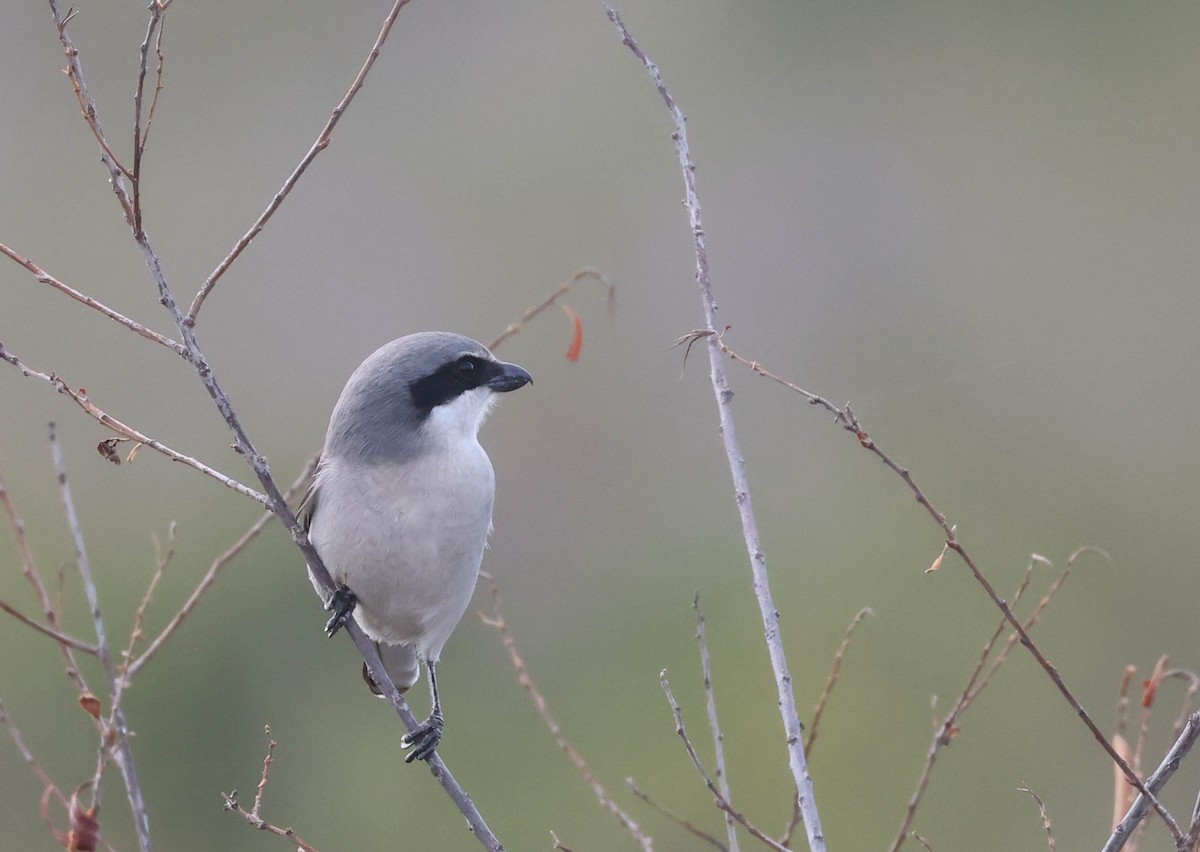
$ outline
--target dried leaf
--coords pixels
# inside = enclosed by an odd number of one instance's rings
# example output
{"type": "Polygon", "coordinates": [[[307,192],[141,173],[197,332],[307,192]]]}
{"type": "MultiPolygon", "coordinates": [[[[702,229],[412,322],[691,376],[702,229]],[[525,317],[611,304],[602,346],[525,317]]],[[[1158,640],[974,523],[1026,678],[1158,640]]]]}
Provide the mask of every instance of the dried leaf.
{"type": "Polygon", "coordinates": [[[97,451],[107,460],[117,465],[121,465],[121,459],[115,448],[120,441],[118,438],[111,438],[100,442],[97,446],[97,451]]]}
{"type": "Polygon", "coordinates": [[[127,455],[126,460],[129,464],[133,463],[140,450],[143,445],[142,443],[138,442],[133,447],[127,455]]]}
{"type": "Polygon", "coordinates": [[[583,343],[583,325],[581,317],[575,310],[565,303],[561,303],[561,307],[573,324],[573,337],[572,342],[566,354],[567,359],[573,362],[578,361],[583,343]]]}
{"type": "Polygon", "coordinates": [[[100,832],[100,826],[97,818],[98,806],[84,809],[78,802],[77,794],[72,799],[70,810],[71,828],[67,837],[66,845],[69,852],[94,852],[98,848],[100,832]]]}
{"type": "Polygon", "coordinates": [[[940,568],[949,549],[948,545],[944,545],[942,550],[932,563],[924,572],[926,574],[934,572],[940,568]]]}
{"type": "Polygon", "coordinates": [[[100,719],[101,704],[100,700],[95,696],[89,693],[84,693],[79,698],[79,705],[94,718],[100,719]]]}

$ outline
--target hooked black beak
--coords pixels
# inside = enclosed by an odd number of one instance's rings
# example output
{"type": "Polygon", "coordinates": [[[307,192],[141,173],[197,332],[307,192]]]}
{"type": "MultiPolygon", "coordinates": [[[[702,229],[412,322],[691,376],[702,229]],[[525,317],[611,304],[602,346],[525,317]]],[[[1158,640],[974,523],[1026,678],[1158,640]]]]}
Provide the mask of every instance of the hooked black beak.
{"type": "Polygon", "coordinates": [[[532,383],[532,377],[526,370],[517,365],[509,363],[500,363],[501,372],[486,383],[492,391],[499,393],[505,393],[513,391],[527,384],[532,383]]]}

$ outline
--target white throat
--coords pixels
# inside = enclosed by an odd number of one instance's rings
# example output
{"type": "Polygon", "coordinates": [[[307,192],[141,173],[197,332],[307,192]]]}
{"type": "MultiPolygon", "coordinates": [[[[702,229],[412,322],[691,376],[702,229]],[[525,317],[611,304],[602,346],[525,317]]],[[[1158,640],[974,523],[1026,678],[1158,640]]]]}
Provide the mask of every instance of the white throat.
{"type": "Polygon", "coordinates": [[[481,387],[464,392],[450,402],[434,407],[421,427],[422,436],[432,444],[443,446],[455,445],[464,441],[475,442],[481,425],[496,402],[495,395],[489,388],[481,387]]]}

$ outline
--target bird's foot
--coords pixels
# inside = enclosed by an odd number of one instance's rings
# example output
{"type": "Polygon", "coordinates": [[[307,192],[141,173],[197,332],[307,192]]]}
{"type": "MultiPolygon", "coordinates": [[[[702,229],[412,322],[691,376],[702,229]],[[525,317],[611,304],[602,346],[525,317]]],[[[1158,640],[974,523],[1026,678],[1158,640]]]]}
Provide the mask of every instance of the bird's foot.
{"type": "Polygon", "coordinates": [[[405,757],[405,763],[410,763],[416,760],[428,760],[434,753],[441,740],[444,730],[444,720],[440,712],[435,712],[413,731],[404,735],[401,739],[401,748],[412,749],[405,757]]]}
{"type": "Polygon", "coordinates": [[[324,609],[333,613],[325,625],[326,636],[332,637],[345,625],[357,606],[357,598],[353,591],[342,583],[336,589],[324,605],[324,609]]]}

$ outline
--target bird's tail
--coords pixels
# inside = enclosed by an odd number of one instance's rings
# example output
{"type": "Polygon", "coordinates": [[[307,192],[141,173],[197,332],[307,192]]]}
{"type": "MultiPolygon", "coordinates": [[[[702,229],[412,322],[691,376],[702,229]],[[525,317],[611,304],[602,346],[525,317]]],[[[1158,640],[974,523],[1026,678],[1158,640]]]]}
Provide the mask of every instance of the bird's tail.
{"type": "MultiPolygon", "coordinates": [[[[394,645],[375,643],[378,650],[385,669],[400,692],[404,694],[419,678],[419,661],[414,647],[408,644],[394,645]]],[[[362,671],[363,679],[374,694],[382,696],[382,691],[370,676],[365,662],[362,671]]]]}

